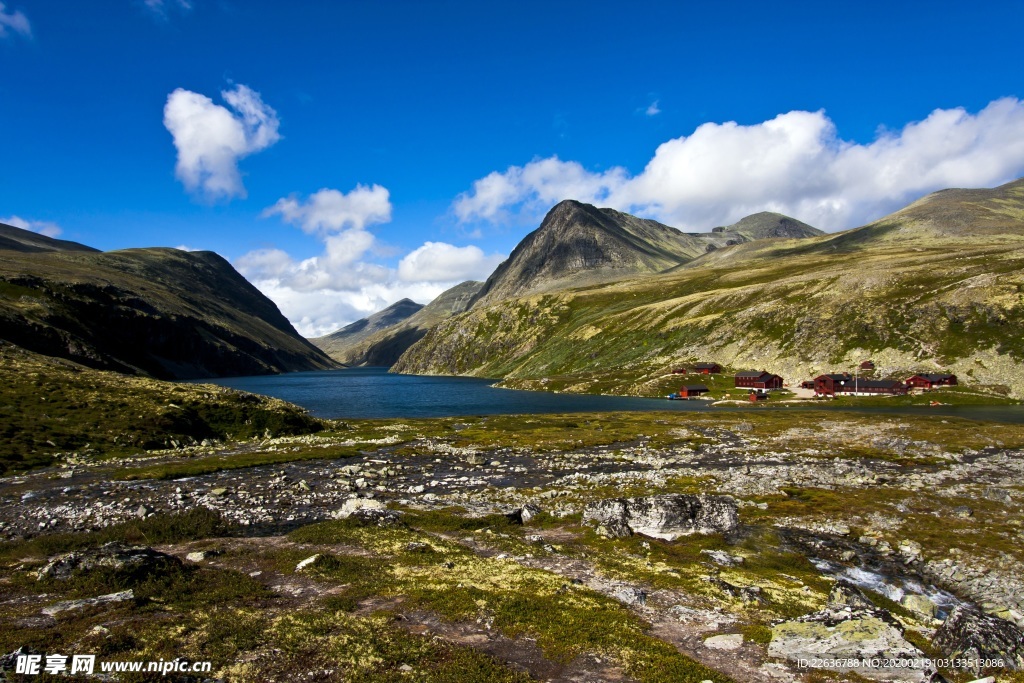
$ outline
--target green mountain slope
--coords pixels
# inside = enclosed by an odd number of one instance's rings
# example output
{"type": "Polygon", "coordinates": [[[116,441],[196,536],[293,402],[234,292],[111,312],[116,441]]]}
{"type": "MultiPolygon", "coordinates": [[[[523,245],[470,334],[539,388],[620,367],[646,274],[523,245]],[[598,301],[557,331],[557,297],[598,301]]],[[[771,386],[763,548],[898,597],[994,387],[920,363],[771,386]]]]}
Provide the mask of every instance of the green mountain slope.
{"type": "Polygon", "coordinates": [[[731,366],[765,368],[796,382],[823,371],[849,369],[862,360],[874,358],[880,375],[941,368],[952,370],[969,382],[1004,386],[1015,396],[1024,396],[1024,277],[1024,183],[1019,181],[993,190],[948,191],[932,195],[865,228],[799,240],[765,240],[718,249],[667,273],[585,288],[517,298],[477,308],[440,324],[407,352],[393,369],[398,372],[457,374],[524,379],[558,376],[579,377],[568,389],[586,392],[599,386],[626,393],[651,394],[655,380],[683,361],[712,360],[731,366]]]}
{"type": "Polygon", "coordinates": [[[108,252],[72,251],[0,251],[0,338],[37,353],[69,359],[91,367],[177,379],[230,375],[257,374],[336,367],[335,363],[298,335],[274,304],[240,275],[223,258],[211,252],[187,252],[175,249],[155,248],[108,252]]]}

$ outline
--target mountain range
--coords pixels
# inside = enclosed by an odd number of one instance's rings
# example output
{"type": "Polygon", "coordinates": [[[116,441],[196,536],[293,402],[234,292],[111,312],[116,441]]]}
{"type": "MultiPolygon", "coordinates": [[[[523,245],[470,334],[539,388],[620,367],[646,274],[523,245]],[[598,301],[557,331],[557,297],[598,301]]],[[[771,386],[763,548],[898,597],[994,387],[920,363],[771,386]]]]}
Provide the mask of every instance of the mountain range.
{"type": "Polygon", "coordinates": [[[746,237],[720,246],[705,237],[704,253],[690,257],[668,227],[639,219],[614,221],[621,231],[606,228],[607,218],[625,214],[574,203],[561,203],[492,276],[470,309],[435,326],[394,364],[395,372],[503,377],[509,386],[529,386],[540,378],[567,377],[566,390],[650,394],[653,384],[680,364],[704,359],[737,368],[765,368],[796,382],[822,372],[854,368],[861,360],[873,359],[881,376],[913,371],[951,370],[970,382],[1018,397],[1024,396],[1024,341],[1017,332],[1024,323],[1024,179],[993,189],[940,191],[861,228],[825,235],[799,223],[791,232],[787,218],[756,216],[714,233],[746,237]],[[547,228],[577,247],[559,251],[547,228]],[[751,236],[742,231],[749,224],[758,226],[751,236]]]}
{"type": "Polygon", "coordinates": [[[559,376],[565,389],[646,395],[677,366],[697,360],[714,361],[730,367],[769,369],[794,382],[827,371],[842,371],[870,358],[881,376],[941,369],[1014,397],[1024,396],[1024,341],[1017,333],[1024,322],[1024,179],[992,189],[953,189],[936,192],[864,227],[828,234],[781,214],[763,212],[705,233],[685,233],[655,221],[570,200],[559,202],[486,281],[461,283],[425,306],[406,300],[313,342],[301,338],[275,305],[215,253],[156,248],[105,252],[0,224],[0,339],[33,351],[97,368],[174,379],[329,368],[341,365],[390,365],[395,372],[502,377],[508,386],[529,386],[559,376]]]}
{"type": "Polygon", "coordinates": [[[274,304],[245,279],[223,258],[209,251],[190,252],[165,248],[132,249],[104,252],[77,243],[54,239],[6,225],[0,225],[0,339],[37,353],[71,360],[89,367],[169,379],[258,374],[338,367],[336,363],[299,335],[274,304]]]}
{"type": "Polygon", "coordinates": [[[690,262],[711,251],[756,240],[811,237],[824,232],[781,214],[764,212],[750,216],[731,226],[719,227],[708,233],[685,233],[659,222],[567,199],[551,209],[538,228],[525,237],[485,283],[465,282],[446,292],[421,311],[413,311],[413,302],[406,300],[326,336],[310,340],[336,360],[349,365],[392,365],[415,343],[441,321],[472,308],[479,309],[507,299],[664,273],[690,262]]]}

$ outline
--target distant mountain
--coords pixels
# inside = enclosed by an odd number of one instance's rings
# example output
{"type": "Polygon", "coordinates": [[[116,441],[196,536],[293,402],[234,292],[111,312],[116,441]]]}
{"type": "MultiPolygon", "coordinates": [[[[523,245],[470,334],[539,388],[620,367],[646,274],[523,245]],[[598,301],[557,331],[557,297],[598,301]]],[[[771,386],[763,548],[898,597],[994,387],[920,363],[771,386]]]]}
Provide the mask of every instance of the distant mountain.
{"type": "Polygon", "coordinates": [[[732,225],[724,227],[714,228],[712,232],[731,237],[739,242],[775,238],[787,239],[813,237],[823,235],[825,232],[785,215],[771,212],[761,212],[746,217],[732,225]]]}
{"type": "Polygon", "coordinates": [[[25,252],[70,251],[98,252],[99,250],[75,242],[56,239],[12,226],[0,222],[0,250],[7,250],[25,252]]]}
{"type": "MultiPolygon", "coordinates": [[[[867,226],[842,232],[794,239],[762,239],[715,249],[661,273],[638,274],[588,288],[562,289],[483,302],[435,327],[394,365],[395,372],[467,375],[506,378],[506,385],[525,387],[544,378],[560,377],[565,391],[606,391],[649,396],[657,382],[672,382],[671,369],[693,361],[712,361],[736,368],[766,369],[794,382],[823,373],[853,369],[866,359],[875,360],[877,378],[917,372],[951,371],[968,384],[984,385],[1024,399],[1024,275],[1024,179],[994,189],[939,191],[867,226]]],[[[742,221],[728,229],[735,234],[760,235],[775,230],[762,214],[753,230],[742,221]]]]}
{"type": "Polygon", "coordinates": [[[527,235],[488,279],[472,305],[484,305],[505,299],[575,287],[596,285],[637,276],[659,273],[677,267],[713,250],[757,239],[772,238],[797,238],[823,234],[819,230],[780,214],[764,213],[749,217],[732,226],[719,228],[710,233],[686,233],[652,220],[640,218],[608,208],[599,208],[573,200],[566,200],[553,207],[536,230],[527,235]]]}
{"type": "MultiPolygon", "coordinates": [[[[192,252],[163,248],[98,252],[87,247],[63,250],[0,250],[0,338],[32,351],[75,361],[87,366],[173,379],[268,373],[337,367],[336,363],[299,336],[273,303],[240,275],[226,260],[211,252],[192,252]]],[[[50,245],[38,236],[8,227],[3,234],[20,245],[50,245]]]]}
{"type": "MultiPolygon", "coordinates": [[[[373,322],[373,318],[393,309],[403,302],[398,302],[387,309],[343,328],[337,332],[311,341],[325,351],[334,359],[347,365],[368,366],[392,366],[407,349],[424,336],[428,330],[447,318],[465,311],[484,283],[468,281],[447,290],[424,307],[407,300],[402,300],[419,308],[405,318],[399,318],[391,325],[381,325],[382,318],[373,322]],[[374,332],[356,338],[356,334],[350,334],[342,344],[329,340],[351,328],[364,330],[375,326],[374,332]]],[[[405,305],[402,310],[411,310],[411,306],[405,305]]]]}
{"type": "Polygon", "coordinates": [[[382,330],[393,327],[405,320],[422,309],[423,305],[405,298],[378,312],[350,324],[322,337],[312,338],[308,340],[330,356],[342,362],[347,362],[341,359],[346,358],[349,350],[359,345],[368,337],[382,330]]]}

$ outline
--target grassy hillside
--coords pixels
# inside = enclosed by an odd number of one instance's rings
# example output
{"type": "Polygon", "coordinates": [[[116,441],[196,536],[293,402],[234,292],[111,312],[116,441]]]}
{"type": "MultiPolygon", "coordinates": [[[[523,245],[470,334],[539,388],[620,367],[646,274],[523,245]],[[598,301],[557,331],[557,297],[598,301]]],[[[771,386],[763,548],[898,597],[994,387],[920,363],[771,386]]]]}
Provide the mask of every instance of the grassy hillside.
{"type": "Polygon", "coordinates": [[[282,401],[210,385],[179,384],[95,370],[64,360],[43,356],[0,341],[0,364],[4,369],[4,380],[0,385],[0,474],[50,464],[60,457],[90,459],[139,454],[149,449],[162,449],[209,440],[244,439],[256,436],[300,434],[318,431],[323,424],[295,406],[282,401]]]}
{"type": "Polygon", "coordinates": [[[477,375],[515,379],[561,376],[579,377],[565,389],[585,392],[597,383],[610,391],[656,395],[648,384],[684,361],[712,360],[737,368],[768,369],[795,383],[821,372],[851,369],[862,360],[875,359],[877,377],[944,368],[975,384],[991,385],[1016,397],[1024,396],[1024,342],[1018,332],[1024,322],[1024,185],[1021,181],[990,191],[959,191],[924,200],[871,226],[838,234],[800,240],[754,242],[714,251],[675,272],[502,302],[472,311],[437,326],[393,368],[401,372],[477,375]],[[960,217],[955,225],[948,220],[950,213],[960,217]]]}

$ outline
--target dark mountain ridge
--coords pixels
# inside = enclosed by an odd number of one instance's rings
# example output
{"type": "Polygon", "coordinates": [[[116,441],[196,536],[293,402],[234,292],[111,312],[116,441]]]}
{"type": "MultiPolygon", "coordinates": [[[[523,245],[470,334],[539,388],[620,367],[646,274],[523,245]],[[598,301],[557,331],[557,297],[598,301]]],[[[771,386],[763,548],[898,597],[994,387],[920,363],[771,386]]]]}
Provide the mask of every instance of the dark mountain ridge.
{"type": "Polygon", "coordinates": [[[0,250],[6,250],[26,252],[78,251],[85,252],[98,253],[99,250],[72,241],[60,240],[9,225],[0,223],[0,250]]]}
{"type": "Polygon", "coordinates": [[[157,248],[100,252],[84,249],[26,251],[0,250],[0,338],[32,351],[71,360],[90,367],[143,374],[167,380],[333,368],[338,365],[298,334],[276,306],[216,253],[157,248]]]}

